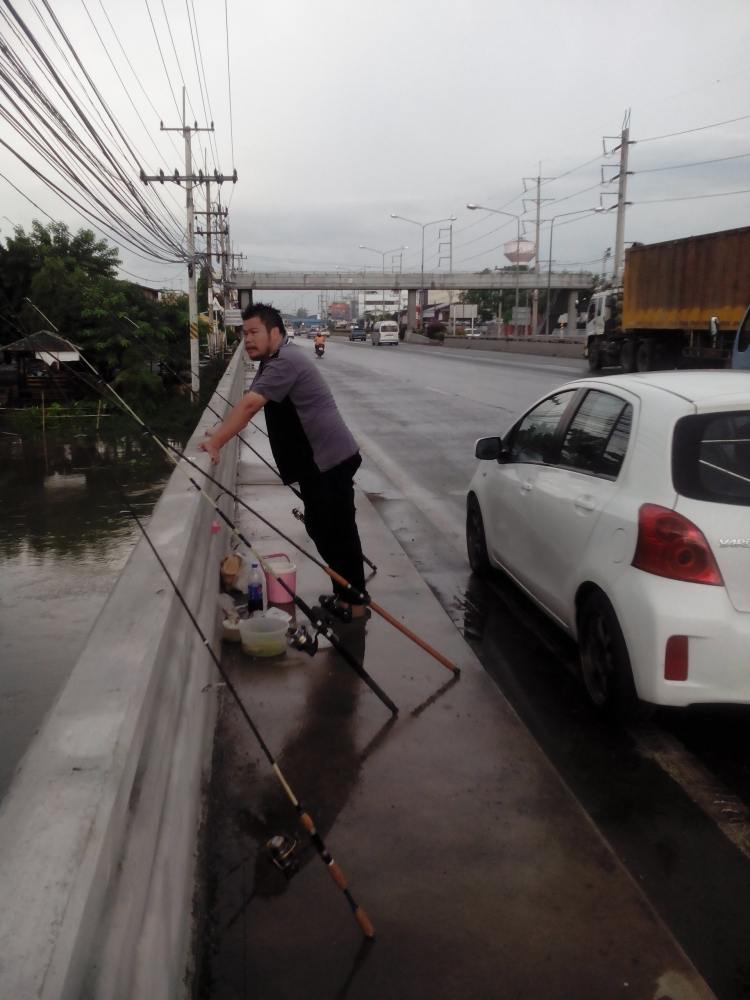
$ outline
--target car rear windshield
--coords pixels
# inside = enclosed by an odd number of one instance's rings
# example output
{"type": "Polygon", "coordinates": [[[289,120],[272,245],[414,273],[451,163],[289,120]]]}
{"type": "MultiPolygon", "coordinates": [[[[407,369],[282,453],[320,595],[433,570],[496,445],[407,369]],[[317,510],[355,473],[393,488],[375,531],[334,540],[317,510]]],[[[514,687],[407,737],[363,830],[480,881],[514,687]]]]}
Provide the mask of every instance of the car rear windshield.
{"type": "Polygon", "coordinates": [[[750,409],[720,413],[699,414],[681,418],[675,426],[672,460],[674,486],[678,493],[689,498],[729,504],[750,506],[750,409]]]}

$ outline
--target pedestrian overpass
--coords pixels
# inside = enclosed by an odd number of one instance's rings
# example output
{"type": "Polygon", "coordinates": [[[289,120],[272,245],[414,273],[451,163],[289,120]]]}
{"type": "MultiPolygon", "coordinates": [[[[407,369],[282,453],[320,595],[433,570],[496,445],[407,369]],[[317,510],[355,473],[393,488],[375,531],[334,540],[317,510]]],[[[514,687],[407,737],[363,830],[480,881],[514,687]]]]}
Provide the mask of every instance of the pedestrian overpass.
{"type": "Polygon", "coordinates": [[[575,315],[575,301],[578,291],[593,289],[593,275],[588,272],[555,272],[538,274],[532,271],[517,271],[499,270],[483,272],[446,271],[430,272],[381,272],[369,270],[355,271],[278,271],[272,272],[236,271],[230,276],[229,286],[237,289],[240,309],[253,302],[253,292],[269,290],[318,291],[330,290],[342,292],[392,290],[408,292],[407,323],[409,330],[415,329],[417,294],[419,290],[463,291],[528,290],[548,288],[552,291],[567,290],[569,294],[569,315],[575,315]]]}

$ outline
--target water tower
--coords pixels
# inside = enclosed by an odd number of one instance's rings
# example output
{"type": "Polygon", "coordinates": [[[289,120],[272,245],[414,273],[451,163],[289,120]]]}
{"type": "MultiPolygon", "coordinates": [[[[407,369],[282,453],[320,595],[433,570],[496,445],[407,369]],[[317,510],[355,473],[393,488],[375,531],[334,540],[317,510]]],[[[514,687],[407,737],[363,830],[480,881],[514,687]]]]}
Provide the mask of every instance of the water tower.
{"type": "Polygon", "coordinates": [[[514,265],[527,264],[536,256],[536,244],[530,241],[521,239],[506,242],[503,246],[503,251],[506,257],[514,265]]]}

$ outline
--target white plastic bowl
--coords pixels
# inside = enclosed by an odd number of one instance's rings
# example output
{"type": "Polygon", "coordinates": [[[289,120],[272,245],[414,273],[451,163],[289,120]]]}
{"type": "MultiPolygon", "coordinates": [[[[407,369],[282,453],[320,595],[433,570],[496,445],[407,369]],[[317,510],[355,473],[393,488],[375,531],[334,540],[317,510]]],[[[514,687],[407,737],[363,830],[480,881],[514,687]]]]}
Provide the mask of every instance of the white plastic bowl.
{"type": "Polygon", "coordinates": [[[287,648],[286,634],[287,630],[287,623],[274,616],[267,616],[257,613],[248,619],[241,619],[239,623],[240,637],[243,650],[253,656],[258,657],[267,657],[285,655],[287,648]]]}

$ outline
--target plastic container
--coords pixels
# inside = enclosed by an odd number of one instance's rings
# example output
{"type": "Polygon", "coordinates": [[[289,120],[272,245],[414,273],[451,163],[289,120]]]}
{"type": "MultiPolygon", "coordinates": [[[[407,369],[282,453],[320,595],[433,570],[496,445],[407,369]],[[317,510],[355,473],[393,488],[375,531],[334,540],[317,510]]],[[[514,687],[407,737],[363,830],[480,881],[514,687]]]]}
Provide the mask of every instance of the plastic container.
{"type": "Polygon", "coordinates": [[[239,627],[239,621],[226,618],[222,621],[222,637],[225,641],[238,643],[241,641],[241,637],[239,627]]]}
{"type": "Polygon", "coordinates": [[[282,604],[287,604],[291,602],[296,591],[296,564],[291,561],[286,553],[275,553],[263,556],[264,562],[273,573],[265,572],[267,593],[267,599],[269,603],[282,604]],[[291,591],[291,595],[280,584],[275,577],[279,577],[291,591]]]}
{"type": "Polygon", "coordinates": [[[275,616],[267,615],[261,612],[257,612],[250,618],[240,620],[239,627],[241,643],[244,651],[255,657],[270,657],[284,655],[287,649],[287,622],[275,616]]]}

